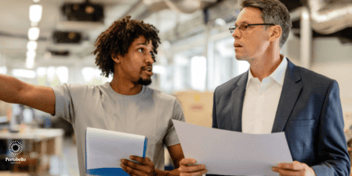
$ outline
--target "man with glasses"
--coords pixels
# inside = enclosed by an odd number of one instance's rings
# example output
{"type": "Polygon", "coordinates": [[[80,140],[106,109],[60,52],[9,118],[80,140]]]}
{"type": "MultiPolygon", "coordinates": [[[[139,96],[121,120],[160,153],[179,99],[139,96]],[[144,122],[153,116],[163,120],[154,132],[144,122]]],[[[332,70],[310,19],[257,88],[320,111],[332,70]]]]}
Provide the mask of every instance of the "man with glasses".
{"type": "MultiPolygon", "coordinates": [[[[286,7],[279,0],[243,0],[242,9],[238,16],[234,26],[230,27],[230,31],[235,40],[234,44],[236,59],[248,61],[251,69],[244,73],[217,87],[214,93],[213,110],[213,127],[246,133],[257,134],[265,134],[284,131],[294,163],[281,163],[272,167],[272,171],[285,175],[312,175],[325,176],[339,175],[347,176],[350,172],[350,164],[345,137],[343,131],[344,125],[338,85],[336,81],[303,68],[296,66],[287,58],[280,54],[280,49],[284,44],[288,36],[291,26],[290,16],[286,7]]],[[[207,172],[206,167],[194,159],[186,158],[181,160],[179,170],[182,175],[200,175],[207,172]]]]}

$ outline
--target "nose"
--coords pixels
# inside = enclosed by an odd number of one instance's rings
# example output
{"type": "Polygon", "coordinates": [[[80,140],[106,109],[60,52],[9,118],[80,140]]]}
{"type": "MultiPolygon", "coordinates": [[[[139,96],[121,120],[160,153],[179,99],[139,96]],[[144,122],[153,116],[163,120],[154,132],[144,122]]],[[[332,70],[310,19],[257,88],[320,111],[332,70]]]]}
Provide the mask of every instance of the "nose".
{"type": "Polygon", "coordinates": [[[150,65],[154,63],[155,62],[153,58],[153,55],[151,53],[147,55],[146,60],[147,64],[150,65]]]}
{"type": "Polygon", "coordinates": [[[239,38],[241,37],[241,32],[238,27],[237,27],[232,34],[233,38],[236,38],[234,39],[239,38]]]}

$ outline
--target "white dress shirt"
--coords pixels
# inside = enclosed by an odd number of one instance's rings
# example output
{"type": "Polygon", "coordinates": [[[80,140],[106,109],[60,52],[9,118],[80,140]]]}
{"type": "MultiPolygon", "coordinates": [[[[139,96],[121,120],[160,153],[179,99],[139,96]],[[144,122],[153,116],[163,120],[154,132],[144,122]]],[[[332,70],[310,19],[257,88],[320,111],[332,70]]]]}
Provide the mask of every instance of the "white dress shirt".
{"type": "Polygon", "coordinates": [[[269,76],[263,79],[261,83],[258,78],[254,78],[249,68],[248,73],[248,77],[244,100],[243,106],[242,117],[242,133],[261,134],[267,134],[271,133],[277,109],[284,81],[285,74],[287,67],[288,63],[287,58],[284,57],[280,64],[273,73],[269,76]]]}

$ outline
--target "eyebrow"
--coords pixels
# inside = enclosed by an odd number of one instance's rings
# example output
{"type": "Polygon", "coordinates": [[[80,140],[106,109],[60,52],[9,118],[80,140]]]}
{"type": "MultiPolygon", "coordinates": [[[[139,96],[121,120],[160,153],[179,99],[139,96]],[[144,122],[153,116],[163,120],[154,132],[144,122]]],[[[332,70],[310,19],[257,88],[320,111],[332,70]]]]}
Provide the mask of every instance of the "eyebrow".
{"type": "Polygon", "coordinates": [[[145,43],[137,43],[136,46],[141,45],[147,46],[149,44],[145,43]]]}
{"type": "MultiPolygon", "coordinates": [[[[238,24],[248,24],[248,22],[246,21],[244,21],[240,23],[238,24]]],[[[236,25],[236,22],[233,24],[236,25]]]]}

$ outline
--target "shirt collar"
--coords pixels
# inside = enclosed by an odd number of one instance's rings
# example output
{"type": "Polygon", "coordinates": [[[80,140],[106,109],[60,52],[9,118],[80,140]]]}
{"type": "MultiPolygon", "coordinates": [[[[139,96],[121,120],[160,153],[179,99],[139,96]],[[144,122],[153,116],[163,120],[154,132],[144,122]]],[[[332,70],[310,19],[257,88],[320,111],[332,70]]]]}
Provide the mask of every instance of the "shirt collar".
{"type": "MultiPolygon", "coordinates": [[[[286,57],[283,57],[283,59],[280,64],[272,74],[268,76],[271,77],[273,79],[282,86],[284,81],[284,76],[287,68],[288,62],[286,57]]],[[[248,72],[247,87],[249,82],[252,78],[254,78],[252,74],[251,73],[250,68],[249,68],[248,72]]]]}

